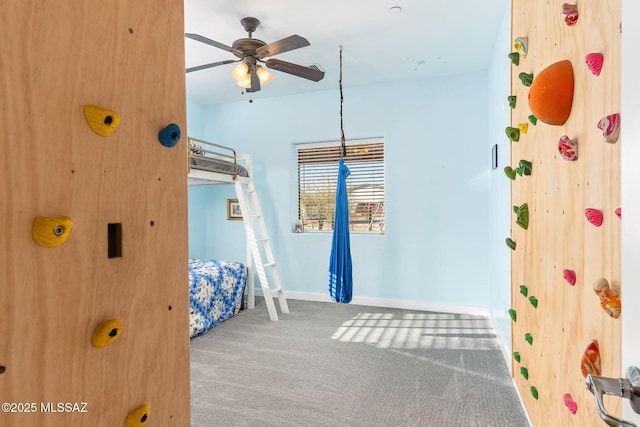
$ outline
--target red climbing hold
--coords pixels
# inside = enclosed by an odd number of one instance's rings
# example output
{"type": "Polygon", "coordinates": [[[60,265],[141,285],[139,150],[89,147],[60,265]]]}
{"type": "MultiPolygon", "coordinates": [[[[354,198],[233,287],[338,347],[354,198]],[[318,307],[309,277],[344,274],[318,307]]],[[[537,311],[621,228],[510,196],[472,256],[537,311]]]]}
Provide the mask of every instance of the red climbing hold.
{"type": "Polygon", "coordinates": [[[570,285],[574,286],[576,282],[576,275],[575,271],[567,269],[563,270],[563,275],[565,279],[570,285]]]}
{"type": "Polygon", "coordinates": [[[592,224],[597,227],[600,227],[603,221],[603,215],[601,211],[597,209],[590,208],[586,208],[588,209],[585,209],[585,216],[588,221],[592,224]]]}

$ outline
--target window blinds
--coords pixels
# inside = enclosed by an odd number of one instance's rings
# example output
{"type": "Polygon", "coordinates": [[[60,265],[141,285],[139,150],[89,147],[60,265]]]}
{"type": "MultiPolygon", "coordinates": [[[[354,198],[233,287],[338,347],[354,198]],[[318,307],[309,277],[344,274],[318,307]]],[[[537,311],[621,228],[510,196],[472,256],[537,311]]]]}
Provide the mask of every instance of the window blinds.
{"type": "MultiPolygon", "coordinates": [[[[303,223],[305,231],[333,231],[337,177],[341,147],[339,142],[318,144],[301,144],[297,146],[298,162],[298,218],[303,223]]],[[[384,229],[384,143],[381,138],[372,140],[347,142],[346,156],[344,160],[351,173],[347,181],[347,188],[349,203],[350,231],[382,233],[384,229]]]]}

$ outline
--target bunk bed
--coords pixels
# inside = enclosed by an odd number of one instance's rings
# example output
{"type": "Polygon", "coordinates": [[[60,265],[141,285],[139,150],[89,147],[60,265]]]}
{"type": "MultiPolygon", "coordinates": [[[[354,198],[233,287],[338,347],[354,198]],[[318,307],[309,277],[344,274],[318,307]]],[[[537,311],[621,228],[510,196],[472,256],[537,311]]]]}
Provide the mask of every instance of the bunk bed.
{"type": "MultiPolygon", "coordinates": [[[[247,250],[244,285],[246,290],[247,308],[251,309],[255,308],[254,269],[259,279],[270,319],[274,321],[278,319],[272,297],[278,297],[282,313],[288,313],[288,308],[275,265],[264,222],[261,213],[251,174],[251,159],[249,155],[240,155],[232,148],[188,136],[188,185],[234,184],[246,232],[247,250]],[[267,278],[265,267],[269,267],[271,280],[267,278]],[[275,284],[275,289],[270,286],[271,282],[275,284]],[[268,262],[262,263],[263,257],[268,262]]],[[[198,307],[198,301],[192,301],[191,311],[197,315],[198,307]]],[[[196,317],[195,322],[197,327],[202,321],[196,317]]],[[[199,293],[195,290],[191,290],[192,296],[199,293]]]]}

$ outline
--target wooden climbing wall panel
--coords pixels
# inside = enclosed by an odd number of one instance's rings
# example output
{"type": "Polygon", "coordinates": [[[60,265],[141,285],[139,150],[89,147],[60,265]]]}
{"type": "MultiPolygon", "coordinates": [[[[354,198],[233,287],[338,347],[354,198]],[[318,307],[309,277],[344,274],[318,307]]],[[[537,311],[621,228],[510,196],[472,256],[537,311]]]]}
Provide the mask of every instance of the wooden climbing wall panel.
{"type": "MultiPolygon", "coordinates": [[[[3,2],[0,12],[0,128],[0,217],[4,226],[0,241],[0,401],[15,404],[0,411],[0,426],[124,426],[129,413],[146,404],[150,412],[130,425],[185,426],[190,424],[188,293],[187,191],[184,66],[183,0],[46,1],[22,0],[3,2]],[[40,247],[31,236],[35,217],[65,216],[73,220],[72,231],[60,246],[40,247]],[[118,114],[99,119],[97,125],[114,129],[109,136],[101,136],[90,128],[84,116],[84,105],[100,106],[118,114]],[[117,338],[103,349],[92,346],[93,330],[109,318],[121,321],[122,329],[106,329],[117,338]],[[183,138],[172,149],[159,144],[158,132],[172,122],[181,127],[183,138]]],[[[54,226],[44,225],[44,233],[52,235],[54,226]]]]}
{"type": "MultiPolygon", "coordinates": [[[[619,0],[606,0],[594,2],[578,2],[578,21],[571,27],[563,19],[563,2],[559,0],[540,1],[512,0],[512,38],[528,37],[527,56],[511,66],[511,94],[517,96],[516,106],[512,109],[511,126],[528,123],[528,133],[521,133],[519,141],[511,143],[511,165],[515,168],[523,158],[532,162],[532,175],[515,177],[511,185],[511,205],[528,204],[530,216],[527,231],[516,224],[516,214],[512,213],[512,238],[517,245],[511,256],[512,302],[517,318],[512,324],[512,349],[520,354],[521,362],[513,361],[513,375],[527,411],[534,426],[594,426],[603,424],[597,414],[593,395],[587,390],[581,371],[581,357],[591,339],[597,339],[601,354],[602,376],[621,376],[621,321],[606,315],[593,288],[594,281],[602,276],[621,291],[621,220],[614,214],[621,201],[620,168],[620,139],[614,144],[605,143],[602,132],[596,125],[604,116],[619,112],[620,104],[621,5],[619,0]],[[571,60],[574,74],[574,93],[571,113],[565,124],[553,126],[539,121],[535,126],[527,119],[531,112],[528,102],[529,89],[519,78],[520,73],[533,73],[534,79],[548,66],[562,60],[571,60]],[[577,161],[564,160],[558,151],[558,143],[563,134],[578,141],[578,157],[577,161]],[[585,61],[586,55],[593,52],[604,54],[604,62],[600,76],[593,75],[585,61]],[[594,208],[603,212],[604,220],[600,227],[593,226],[585,217],[585,208],[594,208]],[[579,408],[574,416],[563,403],[564,393],[570,393],[579,408]],[[572,286],[562,277],[565,269],[575,270],[576,284],[572,286]],[[532,296],[539,301],[536,309],[528,299],[532,296]],[[522,284],[529,290],[526,298],[520,291],[522,284]],[[533,339],[531,346],[524,338],[528,332],[533,339]],[[531,391],[532,385],[539,392],[537,401],[531,391]],[[520,371],[526,367],[528,379],[520,371]]],[[[621,399],[605,397],[605,407],[616,416],[621,414],[621,399]]]]}

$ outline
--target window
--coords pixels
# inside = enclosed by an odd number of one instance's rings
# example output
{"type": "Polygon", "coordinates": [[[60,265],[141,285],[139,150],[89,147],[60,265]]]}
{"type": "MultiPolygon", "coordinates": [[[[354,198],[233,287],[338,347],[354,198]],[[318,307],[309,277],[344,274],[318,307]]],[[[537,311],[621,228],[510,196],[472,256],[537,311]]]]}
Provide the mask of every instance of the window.
{"type": "MultiPolygon", "coordinates": [[[[298,219],[302,222],[305,231],[332,231],[335,211],[337,176],[341,147],[341,142],[333,142],[313,144],[300,144],[296,146],[298,167],[298,219]]],[[[347,148],[344,160],[351,173],[347,180],[347,188],[349,208],[350,231],[383,233],[384,229],[384,143],[382,138],[368,140],[346,141],[347,148]]]]}

